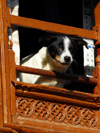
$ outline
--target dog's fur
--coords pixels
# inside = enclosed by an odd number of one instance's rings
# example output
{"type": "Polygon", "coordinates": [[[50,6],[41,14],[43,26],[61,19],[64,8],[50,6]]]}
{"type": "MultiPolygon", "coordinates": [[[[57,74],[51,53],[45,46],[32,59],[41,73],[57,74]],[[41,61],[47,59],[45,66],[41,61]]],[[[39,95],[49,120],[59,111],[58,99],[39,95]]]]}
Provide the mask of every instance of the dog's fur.
{"type": "MultiPolygon", "coordinates": [[[[47,70],[49,70],[61,72],[66,72],[66,71],[73,61],[74,59],[74,57],[79,48],[84,45],[87,47],[87,43],[81,38],[80,37],[76,37],[70,36],[63,35],[59,36],[53,36],[45,37],[41,39],[40,38],[40,43],[45,46],[41,48],[37,54],[33,55],[31,55],[27,57],[22,60],[22,66],[26,66],[36,68],[47,70]]],[[[48,77],[43,76],[39,75],[21,73],[21,81],[31,83],[46,85],[59,87],[63,87],[65,82],[64,80],[48,77]]]]}

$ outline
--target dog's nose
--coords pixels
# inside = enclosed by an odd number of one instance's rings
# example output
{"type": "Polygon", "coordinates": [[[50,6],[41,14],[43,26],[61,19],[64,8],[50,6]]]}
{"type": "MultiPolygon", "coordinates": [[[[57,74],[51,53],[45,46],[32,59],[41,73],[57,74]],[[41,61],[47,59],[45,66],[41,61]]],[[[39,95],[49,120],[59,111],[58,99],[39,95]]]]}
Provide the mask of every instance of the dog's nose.
{"type": "Polygon", "coordinates": [[[70,62],[71,60],[72,59],[68,56],[65,56],[64,58],[65,62],[70,62]]]}

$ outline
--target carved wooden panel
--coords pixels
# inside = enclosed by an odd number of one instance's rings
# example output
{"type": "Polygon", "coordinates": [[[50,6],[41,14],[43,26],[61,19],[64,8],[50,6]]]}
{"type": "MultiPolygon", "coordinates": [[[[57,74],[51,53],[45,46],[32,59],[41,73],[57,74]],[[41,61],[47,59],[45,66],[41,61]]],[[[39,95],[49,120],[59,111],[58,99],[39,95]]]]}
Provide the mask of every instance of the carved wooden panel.
{"type": "Polygon", "coordinates": [[[18,97],[16,101],[17,114],[17,118],[26,118],[30,120],[31,119],[35,120],[39,120],[51,122],[67,124],[77,125],[89,127],[97,127],[97,110],[93,110],[88,108],[78,107],[70,105],[57,103],[53,103],[40,100],[32,99],[32,98],[18,97]]]}

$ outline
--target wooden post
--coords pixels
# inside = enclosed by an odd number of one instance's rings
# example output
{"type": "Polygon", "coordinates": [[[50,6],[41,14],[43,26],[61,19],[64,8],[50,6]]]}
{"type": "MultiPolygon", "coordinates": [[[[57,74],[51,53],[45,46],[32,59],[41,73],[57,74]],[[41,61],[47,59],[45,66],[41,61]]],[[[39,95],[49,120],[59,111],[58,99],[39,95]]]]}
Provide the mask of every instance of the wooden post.
{"type": "MultiPolygon", "coordinates": [[[[96,87],[94,89],[94,93],[100,95],[100,0],[94,0],[95,6],[94,10],[95,20],[95,25],[94,30],[97,31],[97,40],[95,44],[97,47],[97,53],[96,62],[96,66],[93,72],[93,77],[97,78],[98,79],[98,83],[96,87]]],[[[98,115],[98,123],[97,124],[99,129],[100,127],[100,110],[99,108],[98,115]]]]}
{"type": "Polygon", "coordinates": [[[6,0],[1,0],[0,4],[1,10],[0,12],[2,13],[2,20],[0,20],[0,22],[4,23],[3,24],[2,26],[3,30],[1,34],[1,31],[0,34],[4,35],[3,36],[3,37],[1,41],[2,46],[1,47],[1,64],[2,80],[2,85],[3,99],[2,98],[3,102],[3,113],[4,117],[3,122],[6,123],[11,123],[11,111],[10,107],[11,109],[10,102],[11,104],[10,97],[10,87],[9,72],[9,66],[8,51],[8,28],[7,13],[7,8],[6,4],[7,6],[6,0]]]}
{"type": "Polygon", "coordinates": [[[99,54],[96,58],[96,66],[93,72],[93,77],[98,79],[98,83],[96,87],[95,87],[93,92],[95,93],[93,94],[99,94],[100,96],[100,56],[99,54]]]}
{"type": "Polygon", "coordinates": [[[95,44],[97,47],[97,54],[96,63],[96,67],[93,72],[93,77],[97,77],[98,79],[98,85],[95,87],[94,92],[95,94],[99,94],[100,96],[100,84],[99,86],[100,82],[99,84],[100,76],[100,0],[96,0],[94,1],[95,3],[94,13],[95,17],[95,27],[93,28],[96,32],[97,30],[97,40],[95,44]]]}
{"type": "Polygon", "coordinates": [[[96,46],[97,44],[97,55],[100,55],[100,0],[94,0],[95,6],[94,11],[95,21],[95,25],[94,30],[97,31],[97,40],[95,44],[96,46]]]}
{"type": "Polygon", "coordinates": [[[2,103],[0,107],[0,126],[4,123],[11,123],[11,119],[10,108],[11,107],[10,104],[10,93],[9,78],[9,67],[8,52],[8,33],[7,18],[7,11],[6,0],[0,0],[0,70],[1,76],[0,74],[1,78],[0,76],[1,83],[0,86],[1,84],[0,94],[1,92],[2,96],[0,96],[0,101],[2,101],[2,103]]]}
{"type": "MultiPolygon", "coordinates": [[[[93,72],[93,77],[98,79],[98,83],[96,87],[95,87],[93,91],[95,95],[96,94],[100,95],[100,56],[99,54],[96,58],[96,66],[93,72]]],[[[99,129],[100,127],[100,110],[99,108],[98,115],[98,122],[97,125],[99,129]]]]}
{"type": "Polygon", "coordinates": [[[16,81],[16,74],[15,61],[15,54],[13,50],[12,49],[12,45],[13,45],[10,39],[8,43],[9,53],[9,59],[10,73],[10,84],[11,98],[11,115],[13,122],[17,120],[15,120],[16,118],[16,107],[15,94],[15,88],[11,82],[12,80],[15,81],[16,81]]]}
{"type": "MultiPolygon", "coordinates": [[[[4,65],[1,64],[2,58],[3,57],[4,58],[2,54],[3,50],[2,51],[3,45],[3,23],[2,18],[3,20],[2,11],[2,0],[0,0],[0,127],[4,126],[3,125],[3,119],[4,119],[3,115],[4,117],[3,112],[3,101],[2,103],[3,96],[3,92],[2,79],[3,78],[1,74],[3,70],[2,67],[4,65]]],[[[3,61],[4,63],[4,60],[3,61]]]]}

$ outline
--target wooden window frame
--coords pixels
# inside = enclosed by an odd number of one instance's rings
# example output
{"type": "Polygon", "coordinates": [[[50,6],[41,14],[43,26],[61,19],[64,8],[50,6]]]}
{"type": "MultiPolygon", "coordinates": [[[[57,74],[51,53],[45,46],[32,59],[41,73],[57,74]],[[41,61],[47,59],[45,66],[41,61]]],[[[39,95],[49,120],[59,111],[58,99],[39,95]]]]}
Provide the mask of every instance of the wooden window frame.
{"type": "MultiPolygon", "coordinates": [[[[0,76],[0,119],[1,117],[0,123],[0,127],[4,127],[5,128],[0,128],[0,131],[16,132],[15,131],[8,129],[11,128],[17,131],[22,131],[24,132],[25,130],[34,132],[38,132],[36,127],[32,129],[28,129],[23,126],[18,126],[18,121],[16,117],[16,95],[20,96],[20,95],[24,97],[25,96],[29,95],[29,97],[35,96],[37,98],[39,95],[43,101],[44,97],[46,99],[44,100],[50,99],[50,101],[53,101],[65,104],[66,103],[73,104],[71,105],[86,107],[98,110],[98,118],[97,127],[99,130],[100,126],[100,104],[98,104],[100,100],[100,0],[98,0],[98,4],[96,6],[94,11],[95,15],[95,26],[92,31],[79,28],[52,23],[38,20],[26,18],[25,17],[15,16],[10,14],[9,9],[5,0],[0,0],[0,31],[0,62],[0,69],[1,67],[0,76]],[[65,91],[64,89],[55,87],[48,87],[48,89],[47,94],[43,93],[42,94],[42,89],[44,92],[46,88],[42,85],[34,85],[26,83],[23,83],[16,81],[16,70],[21,71],[40,74],[45,74],[60,78],[58,77],[64,76],[62,75],[55,75],[55,73],[48,71],[41,70],[40,73],[38,70],[34,69],[30,72],[31,68],[18,66],[19,65],[15,65],[14,57],[14,53],[12,49],[12,42],[8,40],[8,27],[12,27],[10,26],[15,25],[24,27],[33,28],[50,32],[52,32],[64,34],[77,35],[81,37],[92,39],[96,41],[95,45],[97,45],[97,50],[96,67],[94,71],[93,72],[93,76],[92,78],[75,75],[71,76],[66,74],[65,77],[77,81],[91,84],[95,84],[96,86],[94,90],[98,95],[93,94],[89,94],[75,91],[71,92],[67,90],[65,91]],[[27,89],[32,89],[30,88],[35,88],[39,90],[34,90],[34,92],[27,92],[27,89]],[[19,87],[25,89],[26,86],[26,91],[17,88],[19,87]],[[71,97],[75,97],[76,98],[75,102],[71,97]],[[67,96],[70,95],[70,97],[64,97],[67,96]],[[54,94],[57,93],[57,95],[54,94]]],[[[82,132],[84,132],[88,133],[88,129],[83,128],[82,132]]],[[[76,131],[77,133],[80,128],[79,127],[76,129],[73,127],[72,131],[76,130],[76,131]]],[[[95,130],[89,129],[91,133],[95,132],[93,131],[95,130]]],[[[42,126],[39,130],[47,132],[43,130],[42,126]]],[[[62,132],[66,130],[62,127],[62,132]]],[[[56,130],[59,131],[57,127],[56,126],[56,130]]],[[[69,132],[70,131],[70,127],[68,127],[69,132]]],[[[48,126],[49,128],[49,124],[47,124],[48,126]]]]}

